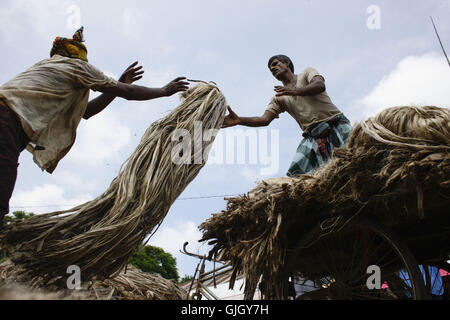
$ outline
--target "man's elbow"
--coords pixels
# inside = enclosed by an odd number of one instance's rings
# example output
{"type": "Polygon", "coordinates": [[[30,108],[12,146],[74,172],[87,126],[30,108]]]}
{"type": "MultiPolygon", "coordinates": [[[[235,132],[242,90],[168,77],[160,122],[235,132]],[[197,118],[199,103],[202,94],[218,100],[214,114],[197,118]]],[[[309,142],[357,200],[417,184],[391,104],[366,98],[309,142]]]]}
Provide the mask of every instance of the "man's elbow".
{"type": "Polygon", "coordinates": [[[261,126],[269,126],[273,119],[267,118],[268,117],[263,117],[261,120],[261,126]]]}
{"type": "Polygon", "coordinates": [[[261,123],[260,121],[261,126],[268,126],[273,121],[276,116],[275,114],[270,111],[266,111],[263,116],[260,117],[261,123]]]}
{"type": "MultiPolygon", "coordinates": [[[[85,120],[89,120],[93,115],[89,112],[89,110],[86,110],[83,116],[81,117],[85,120]]],[[[89,107],[87,108],[89,109],[89,107]]]]}

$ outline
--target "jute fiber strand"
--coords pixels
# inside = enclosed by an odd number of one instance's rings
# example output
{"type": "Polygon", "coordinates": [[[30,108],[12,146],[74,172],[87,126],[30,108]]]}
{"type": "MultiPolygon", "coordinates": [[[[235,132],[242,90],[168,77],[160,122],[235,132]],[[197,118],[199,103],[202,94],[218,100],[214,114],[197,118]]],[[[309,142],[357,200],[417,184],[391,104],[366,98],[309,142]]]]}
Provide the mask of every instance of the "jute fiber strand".
{"type": "Polygon", "coordinates": [[[83,280],[96,276],[100,278],[114,277],[124,268],[131,254],[155,228],[161,224],[172,204],[199,172],[206,162],[209,150],[214,140],[214,134],[203,141],[201,136],[194,129],[195,122],[200,121],[204,133],[209,129],[219,129],[223,123],[226,111],[226,99],[215,84],[201,83],[184,92],[184,99],[180,105],[163,119],[152,124],[146,131],[139,145],[123,166],[118,176],[112,182],[107,191],[94,200],[69,210],[35,216],[22,222],[7,227],[1,239],[4,247],[18,247],[12,258],[15,264],[23,265],[25,270],[31,274],[44,275],[49,279],[57,277],[67,278],[66,268],[74,264],[80,267],[83,280]],[[201,148],[193,148],[189,164],[177,164],[173,161],[172,152],[181,143],[172,136],[181,129],[190,134],[192,145],[200,143],[201,148]]]}
{"type": "Polygon", "coordinates": [[[220,260],[231,262],[235,271],[230,281],[232,287],[237,274],[243,273],[246,279],[245,298],[252,299],[260,278],[264,280],[266,299],[286,299],[287,286],[286,280],[292,270],[284,270],[291,260],[288,248],[303,234],[310,230],[314,217],[322,213],[369,216],[388,226],[405,225],[432,218],[443,219],[449,213],[448,208],[428,209],[450,198],[450,109],[430,106],[426,107],[411,107],[407,106],[386,109],[374,117],[355,125],[347,146],[335,150],[332,160],[311,174],[304,175],[298,179],[286,177],[271,179],[261,182],[256,188],[245,195],[228,199],[227,209],[214,215],[200,226],[203,233],[203,240],[212,245],[210,256],[220,260]]]}
{"type": "Polygon", "coordinates": [[[32,279],[26,276],[20,266],[15,265],[9,260],[0,263],[0,300],[181,300],[186,297],[187,292],[170,280],[165,279],[157,274],[150,274],[139,270],[130,265],[116,277],[104,280],[88,281],[80,284],[80,288],[76,290],[62,289],[48,283],[44,285],[43,279],[39,277],[32,279]]]}

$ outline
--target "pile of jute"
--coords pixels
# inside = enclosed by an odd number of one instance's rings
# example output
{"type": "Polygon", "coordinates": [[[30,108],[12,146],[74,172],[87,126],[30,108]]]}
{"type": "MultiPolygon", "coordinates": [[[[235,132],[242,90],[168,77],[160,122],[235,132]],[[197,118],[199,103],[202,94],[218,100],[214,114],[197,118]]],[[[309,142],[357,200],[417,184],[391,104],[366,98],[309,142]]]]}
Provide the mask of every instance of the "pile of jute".
{"type": "Polygon", "coordinates": [[[117,276],[126,266],[130,256],[139,245],[156,231],[168,212],[172,204],[199,172],[206,163],[208,154],[215,137],[214,132],[222,126],[226,111],[226,99],[216,85],[209,83],[200,83],[184,93],[182,103],[163,119],[152,124],[146,131],[139,145],[122,167],[118,175],[103,194],[91,201],[69,210],[34,216],[24,221],[8,226],[3,230],[0,238],[3,249],[13,249],[12,261],[32,276],[39,276],[49,280],[60,278],[63,286],[68,266],[75,265],[80,267],[83,281],[90,280],[94,277],[99,280],[117,276]],[[189,143],[190,150],[183,149],[183,143],[189,143]],[[187,161],[180,161],[184,156],[187,161]]]}
{"type": "MultiPolygon", "coordinates": [[[[0,264],[0,300],[180,300],[185,299],[187,294],[183,289],[173,282],[163,278],[157,274],[151,274],[143,272],[130,265],[116,277],[109,279],[94,281],[89,281],[81,283],[79,288],[63,289],[48,283],[44,284],[42,277],[29,278],[21,267],[13,264],[9,259],[0,264]]],[[[74,284],[70,280],[68,284],[74,284]]]]}
{"type": "MultiPolygon", "coordinates": [[[[245,298],[251,299],[261,278],[265,280],[266,287],[273,289],[274,294],[269,293],[268,298],[276,299],[281,297],[280,290],[276,290],[284,280],[280,271],[286,262],[286,248],[291,237],[307,232],[301,222],[325,212],[331,215],[345,213],[370,215],[389,226],[426,219],[424,208],[434,203],[436,197],[450,199],[450,109],[429,106],[425,107],[398,107],[386,109],[374,117],[355,125],[348,144],[334,151],[332,160],[311,174],[304,175],[298,179],[286,177],[271,179],[261,182],[256,188],[245,195],[228,199],[226,210],[213,215],[199,227],[203,233],[202,241],[207,241],[212,246],[210,257],[229,262],[233,265],[234,275],[231,280],[231,287],[237,274],[243,273],[246,279],[245,298]]],[[[448,210],[440,210],[439,213],[448,215],[448,210]]]]}

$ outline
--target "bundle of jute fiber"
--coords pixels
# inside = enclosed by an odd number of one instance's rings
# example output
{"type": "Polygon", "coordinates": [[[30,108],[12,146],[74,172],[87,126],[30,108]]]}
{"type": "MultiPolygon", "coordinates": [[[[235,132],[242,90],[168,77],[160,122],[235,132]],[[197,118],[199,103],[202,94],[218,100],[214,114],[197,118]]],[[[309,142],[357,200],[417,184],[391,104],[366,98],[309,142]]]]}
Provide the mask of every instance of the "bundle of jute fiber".
{"type": "Polygon", "coordinates": [[[32,279],[28,277],[22,272],[21,267],[16,265],[9,260],[0,263],[0,300],[180,300],[185,298],[187,294],[184,290],[172,281],[163,278],[157,274],[150,274],[142,271],[130,265],[116,277],[100,281],[89,281],[80,283],[80,287],[75,290],[64,289],[51,285],[44,285],[43,279],[39,277],[32,279]]]}
{"type": "Polygon", "coordinates": [[[246,195],[228,199],[227,209],[214,215],[200,226],[203,233],[202,241],[208,241],[212,246],[210,257],[230,262],[234,269],[231,286],[237,274],[244,273],[246,279],[245,298],[251,299],[261,278],[270,290],[266,292],[266,299],[285,299],[285,267],[291,258],[288,250],[302,234],[308,231],[314,218],[322,213],[367,215],[389,226],[412,223],[433,217],[425,216],[425,211],[434,217],[448,215],[448,210],[423,210],[450,198],[450,109],[430,107],[398,107],[386,109],[374,117],[355,125],[347,146],[335,150],[332,160],[311,174],[304,175],[297,179],[286,177],[264,181],[246,195]]]}
{"type": "Polygon", "coordinates": [[[154,123],[147,129],[138,146],[122,167],[120,172],[105,192],[94,200],[68,210],[35,216],[22,222],[6,227],[1,236],[1,246],[14,249],[13,261],[17,264],[22,265],[27,272],[50,279],[57,277],[65,278],[68,266],[75,265],[81,268],[82,279],[115,277],[125,266],[131,254],[162,222],[173,203],[206,163],[209,150],[215,138],[214,133],[223,123],[226,111],[226,99],[216,85],[208,83],[201,83],[184,92],[184,99],[180,105],[163,119],[154,123]]]}

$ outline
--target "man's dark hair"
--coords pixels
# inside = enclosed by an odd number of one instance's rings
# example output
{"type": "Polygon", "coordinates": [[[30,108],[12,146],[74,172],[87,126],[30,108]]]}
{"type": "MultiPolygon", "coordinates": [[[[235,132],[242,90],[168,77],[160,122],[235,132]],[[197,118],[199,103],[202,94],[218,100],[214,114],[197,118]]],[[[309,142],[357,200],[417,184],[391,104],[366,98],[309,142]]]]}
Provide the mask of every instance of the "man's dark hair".
{"type": "Polygon", "coordinates": [[[268,66],[270,69],[270,66],[273,60],[276,59],[284,63],[289,63],[289,67],[292,72],[294,73],[294,65],[290,58],[288,56],[282,55],[275,55],[269,59],[268,66]]]}

